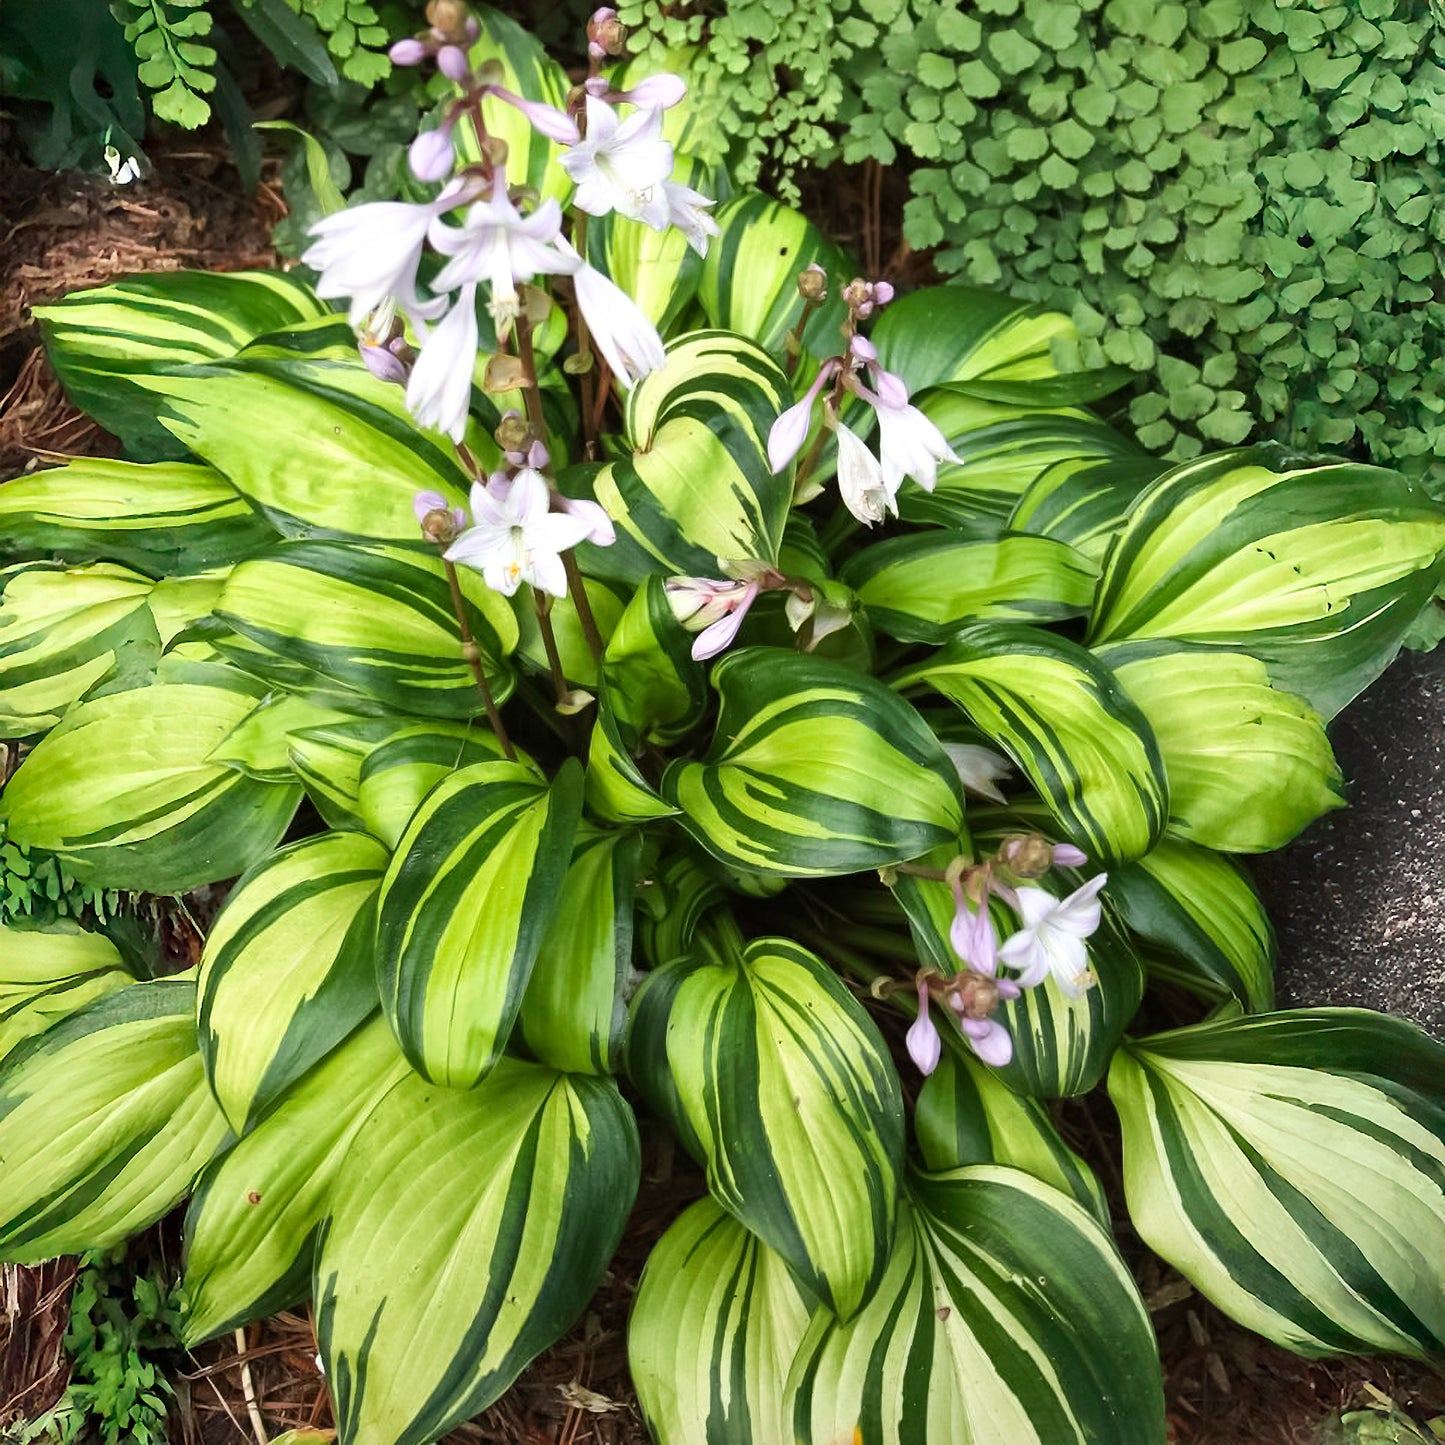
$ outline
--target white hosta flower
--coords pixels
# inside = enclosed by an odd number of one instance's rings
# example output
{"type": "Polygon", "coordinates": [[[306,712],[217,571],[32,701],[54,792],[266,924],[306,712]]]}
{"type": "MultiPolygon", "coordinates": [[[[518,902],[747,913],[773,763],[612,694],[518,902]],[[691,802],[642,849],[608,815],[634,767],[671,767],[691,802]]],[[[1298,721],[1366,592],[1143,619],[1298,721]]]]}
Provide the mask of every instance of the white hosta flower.
{"type": "Polygon", "coordinates": [[[707,211],[716,201],[679,182],[665,181],[662,186],[668,209],[668,223],[678,228],[683,234],[689,246],[700,256],[706,255],[710,238],[719,234],[719,225],[707,211]]]}
{"type": "Polygon", "coordinates": [[[1011,765],[1008,759],[992,749],[980,745],[944,743],[944,750],[957,771],[962,786],[968,791],[1003,805],[1007,799],[997,784],[1010,776],[1011,765]]]}
{"type": "Polygon", "coordinates": [[[939,428],[917,408],[905,401],[900,407],[884,402],[875,408],[879,419],[879,442],[881,463],[884,479],[890,490],[895,492],[906,475],[929,491],[933,491],[936,482],[939,461],[959,462],[939,428]]]}
{"type": "Polygon", "coordinates": [[[673,171],[673,147],[662,137],[663,117],[660,108],[639,108],[624,120],[605,102],[589,94],[585,101],[587,135],[560,157],[560,163],[577,187],[572,203],[589,214],[601,216],[614,211],[662,231],[669,223],[671,208],[664,186],[673,171]]]}
{"type": "Polygon", "coordinates": [[[431,203],[371,202],[334,213],[310,227],[316,241],[303,253],[302,261],[320,273],[315,292],[325,299],[350,298],[351,325],[358,328],[369,314],[392,297],[416,320],[437,318],[446,308],[445,298],[423,302],[417,295],[417,269],[432,222],[458,203],[463,186],[455,181],[431,203]]]}
{"type": "Polygon", "coordinates": [[[585,262],[565,238],[558,238],[558,248],[573,266],[572,278],[578,306],[586,323],[593,342],[621,384],[630,387],[650,372],[662,368],[666,361],[665,349],[657,329],[629,296],[606,276],[585,262]]]}
{"type": "Polygon", "coordinates": [[[408,409],[420,424],[443,431],[459,442],[463,440],[467,421],[473,374],[478,345],[478,329],[475,300],[476,284],[470,282],[462,288],[448,315],[427,335],[407,382],[406,400],[408,409]]]}
{"type": "Polygon", "coordinates": [[[897,514],[895,499],[896,486],[889,487],[879,461],[860,438],[841,422],[836,424],[837,448],[837,477],[840,496],[851,513],[869,527],[883,520],[888,513],[897,514]]]}
{"type": "Polygon", "coordinates": [[[479,570],[488,586],[506,596],[514,595],[522,582],[561,598],[567,591],[565,568],[560,554],[581,542],[590,533],[589,521],[550,510],[550,491],[544,478],[532,468],[524,468],[509,482],[499,475],[485,484],[475,482],[471,491],[473,526],[459,536],[445,554],[447,559],[479,570]]]}
{"type": "Polygon", "coordinates": [[[563,217],[557,201],[547,199],[525,218],[510,199],[499,176],[491,197],[470,205],[459,228],[444,224],[439,218],[429,231],[432,246],[450,257],[432,283],[437,291],[450,291],[467,284],[484,281],[490,284],[489,310],[503,335],[520,310],[517,286],[539,274],[563,274],[573,269],[574,263],[555,248],[563,217]]]}
{"type": "Polygon", "coordinates": [[[1004,943],[998,953],[1001,962],[1020,972],[1016,982],[1023,988],[1033,987],[1052,974],[1062,991],[1071,998],[1081,996],[1093,982],[1085,941],[1099,926],[1102,911],[1097,895],[1107,880],[1107,874],[1099,874],[1061,901],[1041,888],[1026,885],[1016,888],[1017,907],[1024,926],[1004,943]]]}

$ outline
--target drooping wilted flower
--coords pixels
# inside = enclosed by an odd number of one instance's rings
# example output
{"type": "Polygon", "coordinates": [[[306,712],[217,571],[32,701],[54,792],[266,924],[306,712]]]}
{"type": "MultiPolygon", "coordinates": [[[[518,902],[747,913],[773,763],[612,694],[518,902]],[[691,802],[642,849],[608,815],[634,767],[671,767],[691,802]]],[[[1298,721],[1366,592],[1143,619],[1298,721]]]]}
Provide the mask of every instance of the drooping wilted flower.
{"type": "Polygon", "coordinates": [[[869,526],[881,521],[889,514],[898,515],[893,488],[889,487],[880,464],[863,441],[842,422],[835,422],[834,428],[837,438],[837,478],[840,497],[854,517],[869,526]]]}
{"type": "Polygon", "coordinates": [[[569,262],[578,306],[586,323],[593,342],[620,383],[629,387],[653,371],[662,368],[666,361],[665,347],[656,328],[632,299],[605,275],[585,262],[565,238],[558,238],[558,249],[569,262]]]}

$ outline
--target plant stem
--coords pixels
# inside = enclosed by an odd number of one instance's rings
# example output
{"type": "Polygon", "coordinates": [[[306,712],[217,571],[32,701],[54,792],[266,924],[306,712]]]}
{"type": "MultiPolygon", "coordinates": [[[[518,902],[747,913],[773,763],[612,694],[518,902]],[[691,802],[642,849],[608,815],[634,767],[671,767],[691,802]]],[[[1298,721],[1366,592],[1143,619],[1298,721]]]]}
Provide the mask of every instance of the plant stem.
{"type": "Polygon", "coordinates": [[[795,473],[793,492],[795,499],[802,491],[803,485],[817,466],[828,437],[828,426],[821,425],[817,436],[795,473]]]}
{"type": "Polygon", "coordinates": [[[554,631],[550,619],[550,609],[542,593],[534,588],[533,595],[539,627],[553,682],[556,701],[559,707],[565,704],[569,692],[554,631]]]}
{"type": "MultiPolygon", "coordinates": [[[[594,413],[595,361],[591,352],[589,328],[580,306],[574,308],[579,364],[586,363],[580,372],[581,384],[581,417],[583,425],[585,453],[588,460],[596,460],[598,429],[597,417],[594,413]]],[[[578,211],[574,222],[573,245],[585,264],[588,220],[587,213],[578,211]]]]}
{"type": "Polygon", "coordinates": [[[525,323],[525,318],[520,318],[515,330],[518,357],[523,369],[523,394],[529,422],[536,438],[545,444],[547,439],[547,429],[538,382],[535,353],[531,331],[525,323]]]}
{"type": "Polygon", "coordinates": [[[605,649],[585,588],[583,578],[572,551],[568,550],[561,555],[567,577],[569,592],[574,604],[583,633],[593,657],[600,665],[605,649]]]}
{"type": "Polygon", "coordinates": [[[459,628],[462,654],[472,673],[485,707],[489,722],[501,745],[505,756],[510,761],[516,761],[516,755],[501,718],[482,665],[480,649],[472,636],[466,617],[465,605],[455,565],[443,557],[443,563],[459,628]]]}

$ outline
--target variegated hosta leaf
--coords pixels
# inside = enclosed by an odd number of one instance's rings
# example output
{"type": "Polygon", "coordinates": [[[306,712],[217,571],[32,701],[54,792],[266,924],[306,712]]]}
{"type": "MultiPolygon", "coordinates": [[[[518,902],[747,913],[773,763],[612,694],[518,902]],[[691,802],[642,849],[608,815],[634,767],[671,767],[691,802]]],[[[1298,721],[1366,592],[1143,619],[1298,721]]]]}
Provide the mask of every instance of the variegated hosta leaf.
{"type": "Polygon", "coordinates": [[[1086,649],[1053,634],[1023,624],[982,623],[960,632],[927,662],[905,674],[905,683],[926,682],[964,710],[973,723],[1011,756],[1049,806],[1063,831],[1094,860],[1119,861],[1143,855],[1159,839],[1168,817],[1168,788],[1158,747],[1145,716],[1103,663],[1086,649]]]}
{"type": "Polygon", "coordinates": [[[713,683],[722,698],[713,745],[702,762],[674,760],[663,775],[662,794],[683,810],[683,822],[696,841],[724,863],[744,870],[788,876],[844,874],[910,859],[956,837],[963,818],[957,774],[937,740],[913,708],[884,685],[837,663],[781,649],[751,648],[728,655],[713,669],[713,683]]]}
{"type": "MultiPolygon", "coordinates": [[[[597,664],[588,638],[582,627],[571,592],[567,597],[551,599],[548,614],[564,676],[574,685],[594,692],[597,687],[597,664]]],[[[516,660],[530,667],[535,674],[550,678],[550,665],[533,597],[529,588],[521,590],[510,599],[519,634],[516,660]]],[[[626,590],[594,578],[583,579],[594,622],[604,645],[609,641],[624,610],[626,590]]]]}
{"type": "Polygon", "coordinates": [[[1014,1042],[1012,1059],[998,1070],[999,1077],[1017,1092],[1040,1098],[1072,1097],[1087,1092],[1100,1082],[1144,995],[1145,968],[1132,943],[1106,912],[1098,929],[1087,942],[1089,965],[1094,981],[1080,997],[1068,997],[1051,975],[1035,987],[1025,989],[1018,999],[1001,1003],[995,1017],[1009,1030],[1014,1042]]]}
{"type": "MultiPolygon", "coordinates": [[[[215,611],[238,636],[218,635],[214,644],[238,666],[278,685],[305,689],[321,700],[363,710],[392,709],[419,715],[464,718],[482,713],[483,703],[463,653],[443,563],[435,554],[381,545],[331,541],[286,542],[234,568],[215,611]]],[[[513,678],[503,659],[515,648],[519,634],[510,607],[475,574],[463,568],[460,579],[472,635],[478,643],[492,692],[499,701],[509,693],[513,678]]]]}
{"type": "Polygon", "coordinates": [[[889,539],[854,553],[839,579],[855,590],[873,625],[899,640],[940,644],[969,622],[992,619],[1047,622],[1085,615],[1091,603],[1097,574],[1093,564],[1065,544],[1046,538],[1007,533],[991,539],[957,529],[889,539]]]}
{"type": "Polygon", "coordinates": [[[1036,476],[1018,500],[1008,520],[1011,529],[1064,541],[1098,563],[1122,526],[1139,495],[1165,468],[1164,462],[1139,453],[1098,459],[1083,457],[1058,461],[1036,476]]]}
{"type": "Polygon", "coordinates": [[[0,925],[0,1060],[26,1039],[40,1033],[90,1003],[125,986],[132,981],[115,946],[101,934],[85,932],[73,923],[61,922],[41,930],[24,930],[0,925]]]}
{"type": "Polygon", "coordinates": [[[811,1308],[779,1256],[708,1198],[689,1206],[653,1247],[642,1275],[628,1324],[628,1356],[631,1376],[650,1430],[659,1445],[772,1445],[784,1439],[783,1392],[789,1369],[808,1326],[811,1308]]]}
{"type": "Polygon", "coordinates": [[[290,754],[294,735],[314,728],[319,729],[354,723],[358,719],[293,693],[273,692],[265,697],[208,755],[208,760],[238,769],[251,777],[270,782],[292,782],[297,775],[291,764],[290,754]]]}
{"type": "Polygon", "coordinates": [[[935,1071],[925,1079],[917,1099],[913,1126],[926,1168],[936,1172],[977,1164],[997,1164],[1019,1169],[1073,1198],[1108,1229],[1109,1211],[1104,1192],[1092,1168],[1065,1143],[1043,1103],[1005,1087],[996,1072],[965,1049],[945,1050],[935,1071]]]}
{"type": "Polygon", "coordinates": [[[646,777],[628,747],[621,727],[612,709],[610,696],[605,687],[598,697],[596,719],[589,742],[585,792],[587,805],[593,815],[613,823],[636,824],[676,814],[679,810],[663,800],[646,777]]]}
{"type": "Polygon", "coordinates": [[[309,1295],[317,1229],[329,1208],[333,1179],[355,1132],[379,1099],[411,1072],[384,1021],[379,1016],[364,1025],[286,1090],[260,1124],[207,1167],[196,1184],[186,1217],[184,1338],[188,1346],[298,1303],[309,1295]]]}
{"type": "Polygon", "coordinates": [[[828,298],[809,315],[803,338],[805,349],[818,359],[840,352],[839,328],[848,314],[841,293],[855,269],[847,256],[799,211],[753,190],[734,197],[715,211],[720,233],[709,244],[698,295],[709,324],[752,338],[767,352],[782,358],[785,341],[804,314],[798,290],[798,275],[813,265],[821,265],[828,275],[828,298]]]}
{"type": "Polygon", "coordinates": [[[1125,1188],[1130,1215],[1142,1238],[1225,1312],[1259,1334],[1303,1355],[1387,1352],[1438,1361],[1445,1345],[1445,1112],[1441,1103],[1445,1049],[1403,1020],[1363,1010],[1317,1008],[1198,1025],[1128,1043],[1116,1056],[1108,1085],[1123,1126],[1125,1188]]]}
{"type": "Polygon", "coordinates": [[[668,343],[667,365],[645,377],[628,395],[625,430],[634,452],[604,466],[592,480],[595,496],[616,523],[617,539],[613,547],[589,549],[588,571],[636,584],[651,572],[716,577],[720,558],[775,561],[792,495],[787,476],[773,476],[766,455],[770,427],[792,399],[787,380],[767,352],[743,337],[722,331],[691,332],[668,343]]]}
{"type": "Polygon", "coordinates": [[[1265,662],[1275,683],[1304,697],[1328,720],[1388,665],[1411,621],[1439,582],[1438,557],[1445,544],[1445,509],[1399,473],[1353,463],[1283,468],[1265,451],[1235,451],[1186,463],[1168,472],[1143,494],[1104,567],[1089,641],[1095,644],[1133,639],[1165,639],[1251,653],[1265,662]]]}
{"type": "Polygon", "coordinates": [[[198,1036],[211,1088],[237,1134],[246,1132],[277,1097],[379,1007],[372,951],[376,898],[388,860],[387,850],[373,838],[357,833],[325,833],[288,846],[252,869],[230,895],[204,946],[198,983],[198,1036]]]}
{"type": "Polygon", "coordinates": [[[126,443],[129,454],[145,458],[179,456],[185,453],[158,422],[153,401],[138,383],[164,367],[233,356],[254,337],[326,314],[329,310],[295,274],[259,271],[222,273],[197,272],[155,272],[76,292],[34,310],[49,358],[73,403],[126,443]]]}
{"type": "Polygon", "coordinates": [[[858,1308],[884,1267],[892,1235],[903,1140],[902,1102],[895,1070],[877,1028],[825,963],[787,939],[756,939],[740,950],[720,949],[708,963],[686,968],[666,1011],[633,1023],[665,1028],[666,1057],[680,1107],[703,1152],[713,1198],[780,1254],[809,1293],[846,1318],[858,1308]]]}
{"type": "Polygon", "coordinates": [[[709,702],[704,668],[690,656],[693,638],[678,621],[667,599],[664,577],[654,574],[643,581],[631,598],[607,644],[602,667],[610,707],[624,737],[667,745],[682,737],[700,720],[709,702]]]}
{"type": "MultiPolygon", "coordinates": [[[[941,464],[933,490],[905,485],[897,497],[901,517],[910,522],[955,527],[986,520],[1000,527],[1040,477],[1061,465],[1098,464],[1131,465],[1145,458],[1123,435],[1086,410],[1075,408],[1053,408],[991,400],[947,388],[931,386],[916,398],[916,405],[939,427],[960,462],[941,464]]],[[[1163,468],[1155,462],[1150,469],[1150,478],[1163,468]]]]}
{"type": "Polygon", "coordinates": [[[46,569],[25,570],[9,577],[0,600],[0,737],[22,737],[52,728],[70,707],[102,681],[136,673],[142,681],[158,659],[162,642],[146,602],[154,585],[150,579],[115,564],[102,563],[63,572],[46,569]]]}
{"type": "Polygon", "coordinates": [[[206,1085],[194,1029],[194,983],[187,978],[134,984],[103,997],[13,1051],[0,1068],[0,1259],[26,1264],[113,1245],[163,1216],[183,1195],[226,1136],[226,1125],[206,1085]]]}
{"type": "Polygon", "coordinates": [[[789,1377],[785,1437],[818,1445],[939,1445],[945,1441],[1006,1445],[1165,1445],[1165,1411],[1156,1346],[1147,1310],[1107,1231],[1071,1198],[1018,1170],[991,1165],[912,1177],[887,1273],[859,1315],[844,1324],[817,1312],[789,1377]]]}
{"type": "MultiPolygon", "coordinates": [[[[469,726],[436,722],[404,727],[370,750],[361,762],[358,780],[357,811],[368,832],[394,849],[418,806],[435,785],[463,766],[503,759],[501,743],[484,722],[469,726]]],[[[518,759],[542,776],[524,753],[518,759]]]]}
{"type": "Polygon", "coordinates": [[[975,398],[1034,407],[1069,406],[1093,400],[1118,388],[1131,376],[1126,368],[1115,366],[1063,374],[1052,358],[1052,341],[1078,339],[1070,317],[994,293],[958,285],[925,287],[893,302],[884,309],[870,333],[882,365],[902,378],[912,392],[940,384],[975,398]]]}
{"type": "Polygon", "coordinates": [[[649,869],[646,885],[639,890],[636,931],[640,960],[655,970],[690,953],[697,927],[710,912],[727,902],[728,894],[717,876],[703,868],[699,858],[686,849],[669,850],[649,869]]]}
{"type": "Polygon", "coordinates": [[[569,1072],[610,1074],[617,1070],[627,1016],[624,996],[631,974],[634,902],[643,836],[634,830],[604,832],[584,823],[575,838],[572,860],[555,899],[548,908],[549,920],[522,1004],[518,1023],[528,1047],[545,1064],[569,1072]]]}
{"type": "MultiPolygon", "coordinates": [[[[562,66],[548,56],[538,40],[514,20],[490,7],[478,7],[475,14],[482,29],[468,56],[473,67],[489,64],[501,67],[500,85],[514,94],[565,111],[570,85],[562,66]]],[[[509,183],[533,188],[541,197],[564,200],[572,184],[558,162],[561,149],[532,126],[526,116],[511,106],[489,100],[485,114],[486,132],[504,142],[509,183]]],[[[481,159],[474,128],[468,123],[456,127],[452,139],[465,163],[481,159]]]]}
{"type": "Polygon", "coordinates": [[[383,1006],[406,1056],[423,1077],[452,1088],[472,1088],[500,1058],[517,1016],[558,889],[567,869],[581,804],[581,769],[569,758],[549,786],[521,763],[477,763],[451,774],[429,794],[402,835],[383,883],[379,904],[376,958],[383,1006]]]}
{"type": "Polygon", "coordinates": [[[0,816],[12,841],[60,854],[77,875],[99,886],[160,893],[178,892],[239,874],[273,849],[298,806],[299,787],[258,782],[231,768],[208,762],[209,753],[254,707],[258,698],[245,679],[234,678],[235,686],[183,683],[146,687],[104,696],[79,704],[28,756],[0,796],[0,816]]]}
{"type": "MultiPolygon", "coordinates": [[[[670,331],[699,288],[704,263],[679,227],[669,226],[660,231],[613,211],[589,221],[587,236],[588,257],[591,263],[613,280],[638,306],[659,331],[670,331]]],[[[714,198],[717,194],[715,174],[690,156],[677,154],[671,180],[714,198]]],[[[742,330],[725,322],[716,322],[725,329],[742,330]]]]}
{"type": "Polygon", "coordinates": [[[327,533],[418,543],[419,535],[412,502],[417,490],[437,491],[460,505],[465,499],[466,478],[448,443],[418,429],[406,413],[400,389],[378,380],[355,360],[332,362],[259,356],[190,366],[136,379],[146,390],[145,403],[187,447],[218,470],[284,534],[305,537],[327,533]]]}
{"type": "Polygon", "coordinates": [[[331,1208],[317,1255],[315,1289],[317,1332],[344,1445],[426,1445],[503,1394],[523,1367],[574,1323],[595,1288],[618,1242],[639,1182],[640,1154],[634,1118],[612,1083],[504,1058],[477,1089],[445,1090],[409,1075],[385,1095],[356,1134],[335,1180],[331,1208]]]}
{"type": "Polygon", "coordinates": [[[12,479],[0,493],[0,558],[7,561],[58,560],[78,565],[105,558],[156,577],[193,573],[236,562],[274,542],[276,533],[219,473],[208,467],[186,463],[143,464],[97,458],[74,458],[63,465],[12,479]]]}
{"type": "MultiPolygon", "coordinates": [[[[367,830],[359,811],[360,770],[370,752],[384,741],[416,725],[413,720],[393,717],[358,717],[339,722],[313,725],[288,734],[287,754],[290,767],[329,828],[367,830]]],[[[445,727],[444,723],[434,722],[428,726],[445,727]]]]}
{"type": "Polygon", "coordinates": [[[1109,898],[1130,930],[1169,956],[1168,964],[1156,957],[1150,960],[1150,970],[1209,998],[1234,998],[1250,1013],[1274,1008],[1275,936],[1268,917],[1247,876],[1235,863],[1210,850],[1167,838],[1143,858],[1110,872],[1109,898]]]}
{"type": "Polygon", "coordinates": [[[1248,654],[1144,643],[1103,648],[1099,653],[1146,717],[1157,741],[1169,782],[1170,834],[1206,847],[1234,853],[1264,852],[1283,846],[1324,812],[1343,806],[1342,779],[1319,715],[1302,699],[1272,686],[1264,663],[1248,654]]]}

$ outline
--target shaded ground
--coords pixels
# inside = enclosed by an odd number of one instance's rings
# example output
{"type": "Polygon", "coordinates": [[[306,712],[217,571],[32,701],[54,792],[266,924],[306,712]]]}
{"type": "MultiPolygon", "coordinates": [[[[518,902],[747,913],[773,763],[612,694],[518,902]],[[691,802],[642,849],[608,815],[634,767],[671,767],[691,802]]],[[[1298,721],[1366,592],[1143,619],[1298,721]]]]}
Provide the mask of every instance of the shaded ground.
{"type": "MultiPolygon", "coordinates": [[[[1445,657],[1404,659],[1334,731],[1355,809],[1321,824],[1285,854],[1263,861],[1257,871],[1279,923],[1285,1002],[1348,1002],[1386,1008],[1445,1029],[1445,961],[1436,943],[1445,893],[1440,861],[1445,823],[1445,657]]],[[[105,451],[110,443],[65,403],[43,363],[27,313],[34,303],[132,271],[199,266],[231,270],[271,262],[267,237],[282,203],[266,186],[255,204],[243,202],[219,152],[193,141],[157,155],[157,175],[142,187],[119,191],[103,180],[0,171],[0,478],[19,470],[37,450],[105,451]]],[[[1418,1366],[1387,1361],[1308,1362],[1276,1349],[1231,1324],[1132,1240],[1125,1224],[1119,1235],[1151,1308],[1161,1344],[1175,1445],[1306,1445],[1328,1415],[1355,1402],[1366,1383],[1425,1417],[1445,1412],[1445,1386],[1418,1366]]],[[[452,1445],[644,1445],[645,1435],[626,1379],[625,1320],[645,1256],[668,1223],[703,1189],[687,1161],[673,1161],[654,1135],[646,1138],[644,1186],[621,1251],[579,1326],[527,1370],[503,1402],[448,1438],[452,1445]]],[[[179,1445],[243,1445],[297,1425],[330,1423],[309,1317],[287,1312],[177,1361],[174,1436],[179,1445]]],[[[66,1374],[60,1351],[71,1271],[64,1262],[41,1271],[7,1270],[0,1279],[0,1420],[17,1407],[36,1414],[59,1395],[66,1374]]],[[[865,257],[867,272],[911,280],[926,273],[927,259],[909,255],[880,217],[892,211],[887,172],[865,166],[859,187],[838,186],[817,197],[817,214],[865,257]]],[[[1073,1103],[1064,1118],[1072,1140],[1110,1180],[1116,1172],[1108,1111],[1073,1103]]],[[[172,1220],[165,1247],[176,1248],[172,1220]]]]}

